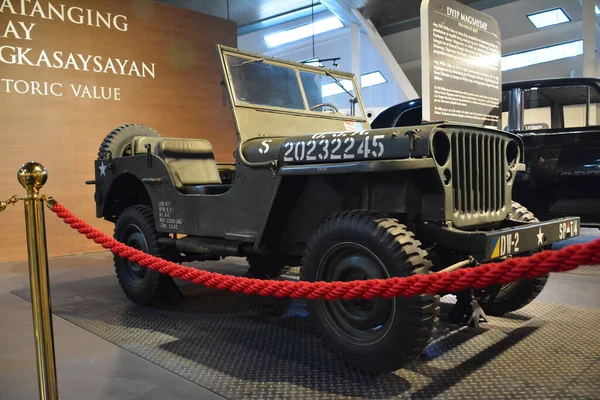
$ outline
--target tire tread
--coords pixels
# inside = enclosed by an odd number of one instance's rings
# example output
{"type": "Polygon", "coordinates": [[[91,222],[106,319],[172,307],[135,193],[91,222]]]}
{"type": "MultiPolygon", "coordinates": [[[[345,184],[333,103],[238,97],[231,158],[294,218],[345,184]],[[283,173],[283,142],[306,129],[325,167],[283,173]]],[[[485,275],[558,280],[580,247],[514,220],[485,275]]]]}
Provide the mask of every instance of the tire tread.
{"type": "MultiPolygon", "coordinates": [[[[168,252],[158,242],[159,239],[168,235],[157,232],[155,228],[153,211],[151,207],[146,205],[134,205],[125,209],[121,215],[125,213],[129,214],[138,220],[145,234],[145,238],[148,244],[149,253],[157,257],[164,258],[168,258],[168,252]]],[[[171,277],[167,275],[160,274],[155,271],[157,276],[152,281],[152,287],[148,290],[150,294],[146,300],[140,302],[140,299],[133,297],[127,287],[127,284],[123,281],[118,273],[117,263],[121,258],[115,254],[114,257],[115,268],[120,286],[129,299],[136,303],[146,305],[161,300],[171,298],[176,290],[176,286],[171,277]]],[[[115,238],[117,232],[115,227],[115,238]]]]}
{"type": "Polygon", "coordinates": [[[125,124],[116,128],[107,135],[102,142],[99,148],[98,155],[98,160],[104,160],[108,159],[110,155],[114,156],[112,152],[116,145],[123,135],[123,132],[128,129],[135,128],[142,128],[146,130],[151,134],[157,136],[161,135],[154,129],[150,127],[143,124],[125,124]]]}
{"type": "MultiPolygon", "coordinates": [[[[538,296],[545,286],[548,279],[548,274],[546,276],[524,280],[520,280],[513,283],[514,286],[507,286],[506,293],[499,293],[497,298],[490,302],[489,295],[485,295],[481,302],[481,306],[487,314],[494,316],[500,316],[515,311],[524,307],[533,301],[538,296]]],[[[517,202],[513,201],[511,207],[511,218],[516,221],[530,223],[539,222],[538,218],[524,206],[517,202]]]]}
{"type": "MultiPolygon", "coordinates": [[[[342,212],[329,218],[315,231],[307,244],[301,271],[302,278],[306,277],[305,262],[311,249],[320,238],[332,230],[340,227],[361,228],[370,231],[375,238],[385,246],[396,259],[402,259],[410,263],[411,269],[406,275],[427,273],[432,266],[427,253],[421,246],[421,242],[416,239],[414,234],[406,226],[395,219],[361,210],[353,210],[342,212]]],[[[405,312],[407,325],[405,338],[397,338],[407,343],[389,357],[379,360],[378,366],[368,362],[358,363],[335,348],[332,348],[333,353],[351,368],[359,372],[370,375],[377,375],[394,371],[416,360],[431,340],[437,328],[439,321],[440,306],[438,296],[423,295],[413,297],[409,307],[405,312]]],[[[325,338],[318,332],[322,339],[326,342],[325,338]]]]}

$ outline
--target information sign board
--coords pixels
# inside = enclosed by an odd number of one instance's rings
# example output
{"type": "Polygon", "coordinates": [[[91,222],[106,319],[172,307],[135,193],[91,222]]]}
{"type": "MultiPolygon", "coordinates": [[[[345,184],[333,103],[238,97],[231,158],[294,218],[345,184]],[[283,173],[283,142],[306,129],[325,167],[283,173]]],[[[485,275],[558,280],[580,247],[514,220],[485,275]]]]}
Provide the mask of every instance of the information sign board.
{"type": "Polygon", "coordinates": [[[500,128],[501,107],[501,52],[500,29],[495,19],[481,12],[453,0],[423,0],[421,7],[421,34],[423,121],[442,121],[463,122],[500,128]]]}

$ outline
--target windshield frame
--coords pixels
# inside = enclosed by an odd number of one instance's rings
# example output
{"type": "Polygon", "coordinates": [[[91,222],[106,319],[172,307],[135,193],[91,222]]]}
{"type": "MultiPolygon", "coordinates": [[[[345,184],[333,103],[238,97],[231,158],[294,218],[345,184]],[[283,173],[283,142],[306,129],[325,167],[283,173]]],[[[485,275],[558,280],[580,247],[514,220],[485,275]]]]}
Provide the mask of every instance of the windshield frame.
{"type": "MultiPolygon", "coordinates": [[[[225,82],[228,88],[232,102],[234,107],[250,108],[265,111],[269,111],[281,113],[347,121],[367,122],[366,114],[357,82],[353,74],[345,72],[311,66],[291,61],[277,59],[255,53],[247,52],[232,48],[228,48],[224,46],[219,46],[222,59],[222,63],[225,70],[225,82]],[[297,81],[301,92],[304,109],[296,109],[266,105],[262,105],[240,102],[237,97],[227,56],[244,58],[250,60],[263,60],[261,61],[256,61],[294,70],[297,81]],[[356,109],[362,115],[351,116],[341,115],[319,111],[313,111],[309,109],[309,104],[300,75],[300,71],[304,71],[326,77],[327,75],[326,71],[338,80],[350,80],[353,85],[354,95],[357,100],[357,105],[356,109]]],[[[350,100],[349,94],[347,99],[350,100]]]]}

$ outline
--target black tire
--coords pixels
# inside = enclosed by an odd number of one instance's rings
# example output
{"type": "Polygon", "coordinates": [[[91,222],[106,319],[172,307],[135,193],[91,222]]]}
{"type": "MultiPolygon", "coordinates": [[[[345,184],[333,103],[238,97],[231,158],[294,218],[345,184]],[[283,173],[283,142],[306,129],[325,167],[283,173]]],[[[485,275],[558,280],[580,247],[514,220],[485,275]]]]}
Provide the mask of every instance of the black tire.
{"type": "MultiPolygon", "coordinates": [[[[137,304],[148,305],[156,301],[172,299],[180,293],[177,287],[170,276],[145,268],[115,255],[114,260],[115,269],[119,283],[128,298],[137,304]]],[[[158,239],[168,235],[156,232],[152,210],[149,206],[141,205],[136,205],[126,208],[117,219],[114,234],[116,240],[155,256],[164,258],[169,256],[164,248],[158,243],[158,239]]]]}
{"type": "Polygon", "coordinates": [[[267,256],[256,254],[247,256],[249,267],[245,277],[260,279],[273,279],[279,277],[282,273],[285,267],[283,260],[275,256],[267,256]]]}
{"type": "MultiPolygon", "coordinates": [[[[540,293],[543,289],[548,279],[548,275],[542,277],[524,280],[519,280],[500,286],[490,287],[483,292],[483,296],[479,299],[482,307],[486,314],[493,316],[501,316],[507,313],[515,311],[522,308],[533,301],[540,293]]],[[[514,201],[511,208],[511,219],[522,222],[540,222],[527,208],[514,201]]],[[[516,256],[524,256],[533,254],[535,252],[527,252],[516,256]]]]}
{"type": "Polygon", "coordinates": [[[118,127],[108,134],[100,145],[98,155],[98,159],[108,159],[109,157],[116,158],[131,155],[131,142],[134,136],[145,136],[160,137],[161,135],[155,130],[143,124],[127,124],[118,127]]]}
{"type": "MultiPolygon", "coordinates": [[[[428,345],[437,327],[439,311],[439,296],[423,295],[407,298],[348,301],[331,301],[321,300],[309,302],[308,306],[310,318],[317,331],[332,351],[349,366],[358,371],[373,375],[394,371],[414,361],[428,345]]],[[[382,217],[361,211],[346,211],[329,218],[316,231],[308,243],[301,275],[303,280],[312,281],[350,280],[406,276],[428,272],[431,266],[427,253],[409,230],[396,219],[382,217]]]]}

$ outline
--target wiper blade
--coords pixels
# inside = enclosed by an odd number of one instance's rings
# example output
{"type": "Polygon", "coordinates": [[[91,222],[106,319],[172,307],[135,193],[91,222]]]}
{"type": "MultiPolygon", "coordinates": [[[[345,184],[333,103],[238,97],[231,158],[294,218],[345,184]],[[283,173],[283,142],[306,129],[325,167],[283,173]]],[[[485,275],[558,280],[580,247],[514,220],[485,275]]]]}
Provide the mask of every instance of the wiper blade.
{"type": "Polygon", "coordinates": [[[331,77],[338,86],[353,99],[354,99],[357,97],[354,95],[346,89],[343,85],[337,78],[327,71],[326,70],[324,71],[327,76],[331,77]]]}
{"type": "Polygon", "coordinates": [[[265,60],[262,58],[258,58],[260,59],[254,59],[245,61],[237,65],[235,65],[235,67],[239,67],[250,64],[259,62],[263,62],[265,60]]]}

